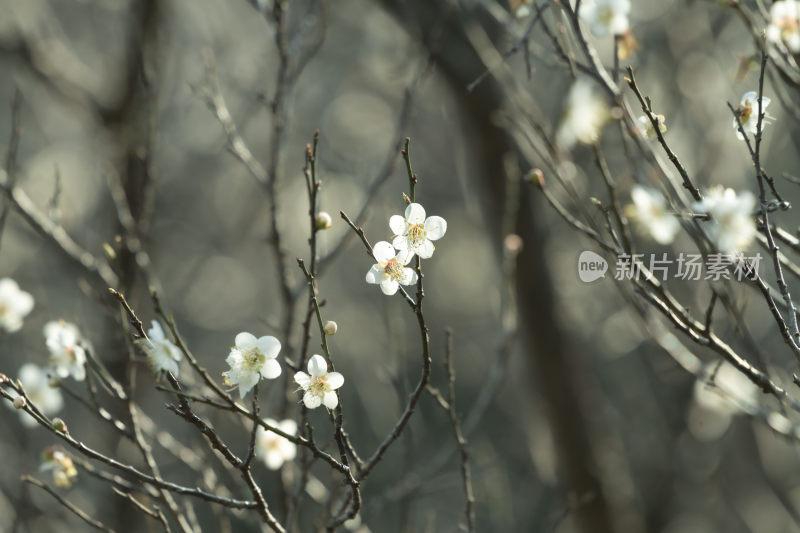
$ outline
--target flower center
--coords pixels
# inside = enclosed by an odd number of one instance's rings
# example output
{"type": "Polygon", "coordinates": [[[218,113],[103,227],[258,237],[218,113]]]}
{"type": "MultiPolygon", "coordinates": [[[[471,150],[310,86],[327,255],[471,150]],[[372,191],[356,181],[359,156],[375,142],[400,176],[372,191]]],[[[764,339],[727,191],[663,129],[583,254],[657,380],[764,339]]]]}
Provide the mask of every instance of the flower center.
{"type": "Polygon", "coordinates": [[[609,25],[614,17],[614,12],[612,8],[607,6],[599,9],[597,15],[598,20],[604,24],[609,25]]]}
{"type": "Polygon", "coordinates": [[[421,243],[425,238],[425,231],[423,225],[413,225],[408,228],[407,232],[407,236],[409,240],[412,245],[417,245],[421,243]]]}
{"type": "Polygon", "coordinates": [[[311,383],[308,390],[313,394],[317,396],[324,396],[325,393],[330,391],[330,388],[326,381],[326,376],[311,376],[311,383]]]}
{"type": "Polygon", "coordinates": [[[398,281],[402,278],[402,266],[398,262],[396,258],[393,258],[387,262],[385,268],[385,273],[389,275],[393,280],[398,281]]]}
{"type": "Polygon", "coordinates": [[[746,104],[737,106],[737,110],[739,114],[740,121],[743,123],[747,122],[750,118],[752,114],[752,108],[750,104],[746,104]]]}
{"type": "Polygon", "coordinates": [[[259,371],[264,362],[265,358],[261,353],[254,349],[251,349],[243,352],[243,366],[246,370],[255,371],[259,371]]]}
{"type": "Polygon", "coordinates": [[[8,310],[5,304],[0,303],[0,317],[1,317],[5,316],[8,310]]]}

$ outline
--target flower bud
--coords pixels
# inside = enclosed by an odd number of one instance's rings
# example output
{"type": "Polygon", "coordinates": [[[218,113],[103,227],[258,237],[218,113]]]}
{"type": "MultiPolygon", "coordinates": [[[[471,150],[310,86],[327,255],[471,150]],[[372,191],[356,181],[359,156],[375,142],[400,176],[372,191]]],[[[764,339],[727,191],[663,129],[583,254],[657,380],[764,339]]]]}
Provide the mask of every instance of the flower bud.
{"type": "Polygon", "coordinates": [[[60,418],[54,418],[52,421],[52,427],[57,431],[61,433],[65,433],[65,435],[68,431],[66,423],[60,418]]]}
{"type": "Polygon", "coordinates": [[[26,405],[26,399],[22,396],[18,396],[14,399],[13,404],[13,406],[17,409],[23,409],[26,405]]]}
{"type": "Polygon", "coordinates": [[[315,222],[317,230],[321,230],[328,229],[332,226],[332,219],[330,215],[326,212],[322,211],[317,214],[315,222]]]}
{"type": "Polygon", "coordinates": [[[514,233],[510,233],[505,237],[503,242],[505,251],[510,255],[515,256],[521,251],[523,246],[523,242],[522,238],[518,235],[514,233]]]}
{"type": "Polygon", "coordinates": [[[334,321],[329,320],[325,323],[324,328],[325,333],[330,336],[334,335],[338,330],[338,324],[334,321]]]}
{"type": "Polygon", "coordinates": [[[9,382],[9,381],[8,377],[4,374],[0,373],[0,385],[3,385],[9,382]]]}

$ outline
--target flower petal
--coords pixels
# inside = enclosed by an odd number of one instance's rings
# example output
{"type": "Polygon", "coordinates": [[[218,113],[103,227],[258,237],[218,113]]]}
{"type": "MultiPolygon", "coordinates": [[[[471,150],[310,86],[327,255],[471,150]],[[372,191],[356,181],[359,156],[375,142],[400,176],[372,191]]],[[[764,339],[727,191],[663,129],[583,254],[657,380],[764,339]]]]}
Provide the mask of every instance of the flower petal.
{"type": "Polygon", "coordinates": [[[405,218],[408,223],[414,225],[420,225],[424,223],[426,216],[425,210],[420,204],[416,203],[412,203],[408,205],[405,211],[405,218]]]}
{"type": "Polygon", "coordinates": [[[331,391],[325,393],[323,398],[323,402],[326,408],[331,409],[331,410],[336,408],[338,404],[338,397],[336,393],[331,391]]]}
{"type": "Polygon", "coordinates": [[[300,371],[295,373],[294,380],[298,385],[304,389],[307,389],[310,385],[311,381],[311,377],[304,372],[300,371]]]}
{"type": "Polygon", "coordinates": [[[397,215],[393,215],[389,221],[389,225],[394,235],[401,235],[405,233],[406,229],[406,224],[405,219],[401,216],[397,215]]]}
{"type": "Polygon", "coordinates": [[[374,264],[371,269],[367,272],[366,277],[366,282],[372,284],[377,284],[381,282],[384,277],[385,272],[383,267],[379,264],[374,264]]]}
{"type": "Polygon", "coordinates": [[[399,287],[399,283],[392,279],[385,279],[380,283],[380,287],[383,293],[387,295],[392,295],[396,293],[399,287]]]}
{"type": "Polygon", "coordinates": [[[403,235],[398,235],[393,239],[392,244],[393,247],[400,251],[405,250],[409,248],[407,236],[403,235]]]}
{"type": "Polygon", "coordinates": [[[276,358],[281,349],[281,344],[278,339],[272,336],[263,336],[257,339],[256,346],[258,351],[268,358],[276,358]]]}
{"type": "Polygon", "coordinates": [[[158,321],[152,319],[151,323],[151,327],[147,333],[150,338],[155,341],[162,341],[166,339],[162,328],[158,321]]]}
{"type": "Polygon", "coordinates": [[[401,278],[399,282],[403,285],[410,285],[416,283],[418,277],[416,272],[411,268],[404,268],[402,271],[401,278]]]}
{"type": "Polygon", "coordinates": [[[234,368],[241,365],[243,361],[242,353],[237,349],[233,348],[229,355],[226,359],[226,363],[232,368],[234,368]]]}
{"type": "Polygon", "coordinates": [[[282,370],[280,365],[276,359],[272,358],[266,360],[260,372],[263,377],[267,379],[274,379],[281,375],[282,370]]]}
{"type": "Polygon", "coordinates": [[[429,258],[433,255],[435,248],[434,244],[430,240],[426,239],[414,250],[420,256],[418,257],[425,259],[429,258]]]}
{"type": "Polygon", "coordinates": [[[235,346],[241,350],[248,350],[256,347],[257,341],[255,336],[247,332],[242,332],[237,334],[235,338],[235,346]]]}
{"type": "Polygon", "coordinates": [[[239,386],[240,398],[244,398],[245,395],[257,384],[260,379],[260,375],[256,372],[249,371],[247,372],[242,372],[239,376],[239,386]]]}
{"type": "Polygon", "coordinates": [[[437,240],[445,235],[447,228],[447,222],[442,217],[432,216],[426,219],[424,227],[426,233],[426,237],[431,240],[437,240]]]}
{"type": "Polygon", "coordinates": [[[326,382],[332,390],[336,390],[342,386],[344,382],[344,378],[342,374],[338,372],[330,372],[326,378],[326,382]]]}
{"type": "Polygon", "coordinates": [[[303,401],[305,405],[308,409],[314,409],[320,406],[322,402],[322,400],[319,396],[315,395],[310,392],[306,392],[303,397],[303,401]]]}
{"type": "Polygon", "coordinates": [[[395,250],[389,242],[383,241],[379,241],[374,245],[373,250],[373,256],[377,262],[382,263],[387,262],[395,257],[395,250]]]}
{"type": "Polygon", "coordinates": [[[310,359],[308,363],[308,370],[311,375],[317,377],[324,376],[327,372],[327,364],[324,358],[320,355],[314,354],[310,359]]]}
{"type": "Polygon", "coordinates": [[[399,251],[396,258],[399,264],[403,265],[407,265],[415,255],[413,251],[406,249],[399,251]]]}

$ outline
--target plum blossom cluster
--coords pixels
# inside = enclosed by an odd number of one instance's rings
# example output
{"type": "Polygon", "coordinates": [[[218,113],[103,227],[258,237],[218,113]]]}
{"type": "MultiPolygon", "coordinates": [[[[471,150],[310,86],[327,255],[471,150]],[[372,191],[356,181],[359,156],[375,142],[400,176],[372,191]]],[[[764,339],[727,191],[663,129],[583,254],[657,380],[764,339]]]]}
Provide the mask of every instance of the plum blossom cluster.
{"type": "Polygon", "coordinates": [[[634,203],[627,205],[624,213],[636,223],[636,227],[640,234],[650,237],[658,243],[666,245],[672,242],[680,228],[680,224],[674,213],[670,211],[665,197],[657,190],[647,187],[636,185],[631,189],[631,198],[634,203]]]}
{"type": "Polygon", "coordinates": [[[611,117],[609,107],[605,100],[594,90],[592,82],[586,77],[580,77],[572,86],[567,97],[565,112],[556,135],[556,143],[565,150],[569,150],[578,142],[585,144],[595,144],[599,139],[603,127],[611,117]]]}
{"type": "MultiPolygon", "coordinates": [[[[745,138],[739,129],[739,121],[743,129],[747,134],[754,135],[758,133],[758,123],[759,119],[758,115],[759,103],[758,93],[754,91],[749,91],[742,96],[740,103],[736,108],[737,117],[733,118],[733,126],[736,131],[737,139],[744,140],[745,138]]],[[[762,96],[760,99],[761,107],[761,111],[764,115],[762,119],[762,128],[772,122],[774,118],[766,114],[766,108],[771,102],[770,98],[762,96]]]]}
{"type": "Polygon", "coordinates": [[[777,45],[784,45],[788,51],[794,54],[800,53],[800,2],[793,0],[781,0],[773,3],[770,9],[770,22],[766,30],[766,36],[769,41],[777,45]]]}
{"type": "Polygon", "coordinates": [[[599,37],[610,35],[620,35],[629,30],[629,21],[628,16],[631,8],[631,4],[630,0],[585,0],[580,4],[579,16],[589,27],[593,34],[599,37]]]}
{"type": "Polygon", "coordinates": [[[371,284],[378,284],[385,295],[394,295],[398,290],[400,285],[410,285],[417,282],[418,276],[415,271],[407,266],[415,254],[424,259],[432,258],[435,248],[433,241],[441,239],[446,233],[447,223],[444,218],[437,216],[426,217],[425,209],[419,203],[409,203],[403,216],[395,215],[390,218],[389,225],[394,235],[391,245],[388,241],[378,241],[373,248],[373,257],[377,261],[366,274],[366,281],[371,284]]]}
{"type": "Polygon", "coordinates": [[[78,473],[70,456],[61,449],[57,447],[50,447],[45,450],[42,455],[42,463],[40,467],[40,471],[52,471],[54,484],[58,487],[69,488],[72,484],[78,473]]]}
{"type": "MultiPolygon", "coordinates": [[[[286,462],[292,461],[296,455],[296,448],[295,444],[283,437],[271,431],[265,430],[263,427],[259,426],[257,431],[255,444],[256,448],[256,456],[260,458],[270,470],[277,470],[286,462]]],[[[297,424],[294,420],[286,419],[279,422],[271,418],[267,418],[263,420],[272,427],[276,427],[285,433],[292,435],[297,435],[297,424]]]]}
{"type": "Polygon", "coordinates": [[[294,375],[294,381],[304,390],[303,402],[307,408],[314,409],[322,405],[331,410],[336,408],[338,404],[338,397],[335,391],[343,385],[344,377],[339,372],[328,372],[328,367],[324,357],[315,353],[309,360],[307,366],[308,373],[300,371],[294,375]]]}
{"type": "Polygon", "coordinates": [[[223,373],[225,385],[239,388],[240,397],[242,398],[259,382],[262,377],[266,379],[274,379],[281,375],[282,370],[280,365],[276,359],[281,349],[281,343],[273,336],[264,336],[257,338],[249,332],[240,332],[235,338],[235,345],[226,359],[230,369],[223,373]]]}
{"type": "Polygon", "coordinates": [[[170,372],[177,377],[179,374],[179,363],[182,358],[182,353],[178,347],[168,339],[167,339],[159,322],[153,320],[151,323],[152,327],[147,332],[148,338],[140,339],[136,342],[146,354],[148,363],[154,372],[163,371],[170,372]]]}
{"type": "Polygon", "coordinates": [[[10,278],[2,278],[0,281],[0,330],[4,330],[9,333],[13,333],[21,329],[23,324],[23,320],[32,310],[34,306],[34,299],[30,294],[20,289],[16,281],[10,278]]]}

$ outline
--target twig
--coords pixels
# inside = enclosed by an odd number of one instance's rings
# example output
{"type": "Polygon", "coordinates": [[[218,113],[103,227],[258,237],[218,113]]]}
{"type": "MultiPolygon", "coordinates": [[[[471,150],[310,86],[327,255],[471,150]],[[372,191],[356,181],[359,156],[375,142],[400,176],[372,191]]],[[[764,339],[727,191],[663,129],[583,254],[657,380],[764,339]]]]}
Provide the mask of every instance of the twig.
{"type": "Polygon", "coordinates": [[[92,518],[85,512],[64,498],[46,483],[37,479],[24,474],[21,478],[22,481],[36,486],[46,491],[52,496],[63,506],[89,525],[96,529],[110,533],[115,531],[106,526],[101,522],[92,518]]]}

